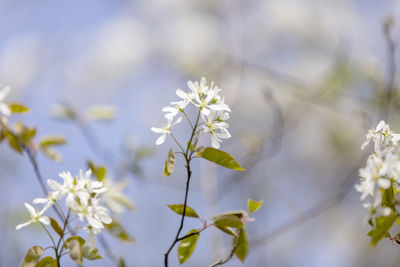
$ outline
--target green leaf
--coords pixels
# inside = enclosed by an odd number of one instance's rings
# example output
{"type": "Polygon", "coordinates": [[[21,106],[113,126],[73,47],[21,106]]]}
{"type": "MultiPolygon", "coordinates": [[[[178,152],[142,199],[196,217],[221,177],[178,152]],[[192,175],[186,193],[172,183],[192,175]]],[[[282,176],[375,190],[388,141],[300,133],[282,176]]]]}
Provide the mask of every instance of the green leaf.
{"type": "Polygon", "coordinates": [[[248,209],[250,213],[252,213],[258,210],[262,206],[263,200],[259,201],[255,201],[251,199],[248,199],[248,209]]]}
{"type": "Polygon", "coordinates": [[[96,176],[99,181],[103,181],[106,174],[106,168],[104,166],[100,166],[94,165],[95,164],[91,161],[87,161],[88,165],[92,172],[94,176],[96,176]]]}
{"type": "Polygon", "coordinates": [[[76,239],[71,239],[68,243],[69,253],[70,257],[74,262],[80,266],[82,266],[82,252],[80,242],[76,239]]]}
{"type": "Polygon", "coordinates": [[[67,143],[67,141],[64,137],[54,135],[50,136],[46,136],[40,139],[39,144],[40,148],[46,148],[52,146],[56,146],[63,145],[67,143]]]}
{"type": "Polygon", "coordinates": [[[49,147],[45,147],[41,148],[41,150],[46,157],[59,163],[63,161],[63,157],[58,152],[53,149],[49,147]]]}
{"type": "Polygon", "coordinates": [[[232,228],[228,227],[215,225],[215,227],[224,232],[230,235],[234,236],[238,236],[238,235],[232,228]]]}
{"type": "Polygon", "coordinates": [[[82,249],[82,251],[83,257],[89,260],[91,260],[102,259],[103,258],[99,253],[97,248],[95,248],[87,246],[83,246],[82,249]]]}
{"type": "Polygon", "coordinates": [[[12,103],[8,103],[8,105],[12,113],[25,113],[30,111],[30,109],[19,103],[14,102],[12,103]]]}
{"type": "Polygon", "coordinates": [[[175,161],[175,155],[172,149],[170,149],[168,153],[167,159],[164,166],[163,171],[163,176],[166,177],[170,176],[172,173],[174,169],[175,161]]]}
{"type": "Polygon", "coordinates": [[[234,215],[222,214],[223,215],[219,215],[213,218],[214,220],[214,224],[217,226],[227,227],[238,228],[243,228],[244,225],[243,224],[241,220],[241,219],[234,215]]]}
{"type": "Polygon", "coordinates": [[[68,243],[73,240],[79,241],[78,242],[81,247],[87,242],[81,237],[79,236],[73,236],[69,237],[69,238],[65,240],[65,247],[69,248],[68,247],[68,243]]]}
{"type": "Polygon", "coordinates": [[[104,225],[109,232],[115,237],[122,241],[126,242],[131,243],[135,241],[134,238],[129,235],[121,224],[114,218],[112,218],[112,222],[109,224],[104,224],[104,225]]]}
{"type": "Polygon", "coordinates": [[[22,122],[17,122],[14,126],[15,132],[18,137],[19,142],[26,146],[28,146],[31,144],[31,140],[33,139],[36,134],[36,128],[29,128],[25,126],[22,122]]]}
{"type": "Polygon", "coordinates": [[[125,195],[119,194],[121,195],[114,195],[110,196],[111,199],[120,204],[129,210],[135,210],[135,206],[133,202],[127,197],[125,195]]]}
{"type": "Polygon", "coordinates": [[[56,233],[60,235],[60,237],[63,237],[64,236],[64,232],[63,230],[55,219],[50,217],[50,224],[56,233]]]}
{"type": "Polygon", "coordinates": [[[244,262],[248,254],[248,243],[247,234],[245,230],[246,229],[242,229],[240,230],[239,231],[239,236],[235,238],[234,239],[234,245],[238,244],[237,245],[235,252],[235,255],[243,262],[244,262]]]}
{"type": "MultiPolygon", "coordinates": [[[[184,215],[183,214],[184,205],[182,204],[172,204],[167,206],[176,213],[180,215],[184,215]]],[[[200,218],[196,211],[187,205],[186,206],[185,216],[190,217],[196,218],[200,218]]]]}
{"type": "Polygon", "coordinates": [[[52,257],[48,256],[47,256],[43,258],[34,266],[37,267],[50,267],[57,266],[57,260],[52,257]],[[55,266],[54,264],[55,262],[55,266]]]}
{"type": "Polygon", "coordinates": [[[208,147],[206,147],[197,154],[197,156],[199,156],[205,159],[215,163],[221,166],[232,169],[240,171],[245,171],[245,169],[229,154],[223,151],[214,148],[208,147]]]}
{"type": "Polygon", "coordinates": [[[233,210],[235,211],[231,211],[225,212],[219,215],[233,215],[240,219],[241,219],[246,212],[243,210],[233,210]]]}
{"type": "Polygon", "coordinates": [[[124,261],[123,257],[120,257],[118,261],[118,267],[126,267],[125,260],[124,261]]]}
{"type": "MultiPolygon", "coordinates": [[[[195,234],[182,240],[179,245],[178,250],[178,257],[180,264],[181,264],[187,261],[190,257],[194,251],[196,246],[199,235],[195,234]]],[[[186,234],[188,235],[194,233],[198,233],[198,230],[194,229],[192,229],[186,234]]]]}
{"type": "Polygon", "coordinates": [[[32,246],[28,251],[23,261],[20,266],[21,267],[35,267],[35,266],[39,261],[44,251],[44,250],[42,247],[38,246],[32,246]]]}
{"type": "Polygon", "coordinates": [[[396,214],[392,214],[388,216],[381,216],[377,218],[376,219],[376,228],[372,230],[367,234],[372,237],[371,242],[371,247],[376,246],[376,245],[380,240],[384,238],[395,221],[396,219],[396,214]]]}
{"type": "Polygon", "coordinates": [[[114,106],[106,105],[97,105],[89,108],[86,113],[87,118],[91,120],[110,120],[114,119],[116,115],[116,111],[114,106]]]}
{"type": "Polygon", "coordinates": [[[9,145],[11,148],[20,154],[22,154],[22,149],[20,145],[19,141],[16,136],[9,132],[6,135],[9,145]]]}
{"type": "Polygon", "coordinates": [[[393,210],[395,210],[395,201],[393,185],[391,184],[386,190],[382,189],[381,190],[383,191],[382,198],[382,206],[384,207],[388,207],[392,209],[393,210]]]}

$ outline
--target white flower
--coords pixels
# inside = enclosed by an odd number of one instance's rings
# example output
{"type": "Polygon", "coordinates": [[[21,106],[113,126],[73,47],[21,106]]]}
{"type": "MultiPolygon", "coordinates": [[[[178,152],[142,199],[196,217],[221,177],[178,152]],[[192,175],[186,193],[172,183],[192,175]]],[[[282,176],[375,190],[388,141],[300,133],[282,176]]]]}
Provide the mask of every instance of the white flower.
{"type": "Polygon", "coordinates": [[[166,112],[165,117],[168,121],[167,125],[161,128],[152,127],[151,130],[162,135],[156,140],[156,145],[159,145],[166,141],[166,135],[171,133],[170,130],[171,126],[181,121],[181,117],[173,124],[173,118],[180,112],[184,112],[184,108],[190,103],[197,107],[204,122],[203,130],[205,134],[210,133],[211,137],[211,143],[213,147],[218,148],[220,147],[221,138],[222,139],[230,138],[231,136],[227,129],[229,125],[225,122],[229,117],[229,113],[231,110],[225,102],[224,98],[219,95],[222,90],[215,86],[212,81],[208,87],[207,81],[203,76],[200,81],[188,81],[189,92],[185,92],[179,89],[176,92],[177,96],[181,98],[181,101],[171,102],[172,106],[163,107],[162,111],[166,112]]]}
{"type": "Polygon", "coordinates": [[[156,145],[160,145],[165,142],[166,138],[166,135],[171,133],[170,130],[172,126],[177,124],[181,122],[182,121],[182,117],[179,117],[174,123],[172,118],[168,119],[167,124],[161,128],[158,128],[152,127],[151,130],[156,133],[161,134],[161,135],[156,141],[156,145]]]}
{"type": "Polygon", "coordinates": [[[191,89],[194,95],[195,98],[196,96],[197,95],[203,95],[207,93],[209,88],[208,87],[206,84],[207,82],[205,78],[203,77],[202,77],[200,82],[196,81],[195,82],[189,81],[188,84],[189,89],[191,89]]]}
{"type": "Polygon", "coordinates": [[[108,214],[108,210],[104,207],[99,205],[99,198],[91,198],[90,201],[85,199],[79,201],[79,202],[75,199],[67,198],[67,203],[68,207],[76,213],[81,221],[85,218],[89,224],[92,228],[100,229],[104,228],[103,223],[108,224],[112,222],[111,218],[108,214]]]}
{"type": "Polygon", "coordinates": [[[124,212],[127,207],[129,210],[133,210],[135,207],[131,200],[123,193],[123,189],[127,186],[128,180],[121,181],[114,183],[108,178],[107,178],[103,180],[106,188],[107,186],[107,190],[104,194],[103,197],[105,203],[113,212],[120,213],[124,212]]]}
{"type": "Polygon", "coordinates": [[[184,110],[187,105],[192,101],[193,97],[193,93],[190,92],[186,93],[180,89],[177,89],[176,92],[177,96],[181,98],[183,100],[179,101],[174,101],[170,103],[174,106],[170,107],[164,107],[162,110],[162,111],[167,113],[165,116],[165,118],[169,119],[173,119],[179,112],[184,110]]]}
{"type": "MultiPolygon", "coordinates": [[[[203,121],[205,122],[205,126],[203,126],[204,133],[210,133],[211,135],[211,143],[212,147],[217,148],[221,147],[220,146],[221,139],[226,139],[232,137],[227,129],[229,126],[229,124],[222,120],[221,117],[217,116],[217,112],[213,111],[212,110],[208,116],[203,116],[203,121]]],[[[225,112],[221,114],[225,117],[228,116],[225,112]]]]}
{"type": "Polygon", "coordinates": [[[9,116],[11,113],[11,111],[9,107],[5,102],[4,104],[4,100],[9,93],[10,89],[10,87],[8,86],[6,86],[0,89],[0,113],[6,116],[9,116]]]}
{"type": "Polygon", "coordinates": [[[389,150],[391,149],[391,145],[396,144],[397,144],[400,138],[400,135],[396,134],[392,134],[391,130],[390,132],[390,128],[382,119],[378,124],[376,128],[377,129],[371,129],[366,136],[367,140],[361,147],[361,149],[364,149],[371,141],[374,142],[374,149],[376,153],[385,153],[389,150]]]}
{"type": "Polygon", "coordinates": [[[50,220],[49,217],[45,216],[43,216],[43,214],[47,209],[46,207],[44,208],[40,211],[37,210],[29,204],[28,203],[24,203],[26,208],[28,211],[31,217],[29,221],[25,223],[17,225],[16,228],[18,230],[31,224],[31,223],[38,222],[48,225],[50,224],[50,220]]]}

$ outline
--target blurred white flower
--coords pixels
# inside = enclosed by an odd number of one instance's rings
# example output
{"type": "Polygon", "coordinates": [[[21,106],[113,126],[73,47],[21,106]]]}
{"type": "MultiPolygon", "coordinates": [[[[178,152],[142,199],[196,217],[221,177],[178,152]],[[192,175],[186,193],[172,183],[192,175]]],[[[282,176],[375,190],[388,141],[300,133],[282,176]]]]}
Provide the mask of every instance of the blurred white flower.
{"type": "Polygon", "coordinates": [[[367,141],[362,145],[362,149],[367,145],[372,142],[374,143],[374,152],[367,160],[366,167],[359,170],[359,175],[361,178],[360,184],[355,185],[356,190],[361,193],[361,200],[365,200],[364,206],[371,214],[378,215],[382,215],[386,216],[391,214],[391,208],[387,206],[389,203],[382,204],[383,192],[392,186],[395,193],[399,191],[400,171],[400,148],[399,143],[400,135],[391,131],[389,126],[384,121],[380,121],[375,129],[369,130],[366,136],[367,141]],[[367,199],[368,196],[374,199],[372,201],[367,199]]]}
{"type": "Polygon", "coordinates": [[[9,116],[11,113],[11,111],[9,107],[6,103],[4,103],[5,98],[6,98],[10,91],[10,87],[9,86],[5,86],[0,89],[0,114],[7,116],[9,116]]]}
{"type": "Polygon", "coordinates": [[[103,198],[105,203],[110,209],[112,211],[116,213],[121,213],[125,211],[127,209],[132,210],[136,207],[135,206],[129,198],[123,193],[123,189],[127,187],[128,181],[129,180],[125,180],[114,183],[109,178],[105,178],[104,181],[105,186],[108,190],[104,193],[103,198]]]}
{"type": "Polygon", "coordinates": [[[30,220],[25,223],[20,224],[16,226],[17,231],[18,230],[31,224],[31,223],[38,222],[48,225],[50,224],[50,220],[49,217],[45,216],[43,216],[43,214],[47,209],[46,207],[44,208],[40,211],[36,210],[34,207],[27,203],[24,203],[25,206],[29,213],[31,217],[30,220]]]}

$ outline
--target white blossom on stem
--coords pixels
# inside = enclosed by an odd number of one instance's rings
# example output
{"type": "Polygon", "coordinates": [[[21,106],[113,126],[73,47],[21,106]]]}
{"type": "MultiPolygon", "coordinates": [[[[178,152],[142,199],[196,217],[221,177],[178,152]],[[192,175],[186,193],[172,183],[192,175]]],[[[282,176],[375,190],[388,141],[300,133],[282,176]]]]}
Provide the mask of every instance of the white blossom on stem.
{"type": "Polygon", "coordinates": [[[38,222],[48,225],[50,224],[50,220],[48,216],[44,216],[43,214],[47,209],[46,207],[39,211],[34,208],[34,207],[27,203],[24,203],[25,206],[29,213],[31,217],[27,222],[17,225],[16,228],[18,230],[31,224],[32,223],[38,222]]]}
{"type": "Polygon", "coordinates": [[[161,136],[156,140],[156,144],[159,145],[160,145],[165,142],[166,138],[166,135],[171,133],[171,127],[181,122],[182,121],[182,117],[180,117],[174,122],[172,118],[169,118],[166,125],[165,125],[161,128],[152,127],[151,130],[156,133],[161,134],[161,136]]]}

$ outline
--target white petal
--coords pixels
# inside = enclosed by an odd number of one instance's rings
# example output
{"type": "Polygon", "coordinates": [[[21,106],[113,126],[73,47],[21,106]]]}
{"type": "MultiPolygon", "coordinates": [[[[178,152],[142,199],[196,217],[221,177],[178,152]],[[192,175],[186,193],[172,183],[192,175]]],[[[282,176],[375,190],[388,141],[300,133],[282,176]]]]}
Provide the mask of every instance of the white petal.
{"type": "Polygon", "coordinates": [[[98,220],[90,216],[88,216],[87,219],[89,224],[94,227],[97,228],[102,228],[104,227],[102,223],[98,220]]]}
{"type": "Polygon", "coordinates": [[[49,225],[50,225],[50,221],[49,217],[45,216],[43,216],[38,219],[38,220],[44,224],[49,225]]]}
{"type": "Polygon", "coordinates": [[[362,151],[370,142],[370,140],[368,140],[362,144],[361,149],[362,151]]]}
{"type": "Polygon", "coordinates": [[[170,126],[175,125],[181,122],[182,121],[182,117],[180,117],[170,126]]]}
{"type": "Polygon", "coordinates": [[[3,101],[9,93],[11,88],[8,86],[3,87],[0,91],[0,101],[3,101]]]}
{"type": "Polygon", "coordinates": [[[5,115],[8,116],[11,114],[11,111],[8,105],[4,103],[0,103],[0,112],[5,115]]]}
{"type": "Polygon", "coordinates": [[[391,184],[390,180],[381,178],[378,181],[378,185],[383,188],[385,189],[389,188],[389,187],[391,184]]]}
{"type": "Polygon", "coordinates": [[[177,96],[183,99],[186,99],[188,96],[189,95],[180,89],[177,89],[176,92],[177,96]]]}
{"type": "Polygon", "coordinates": [[[30,213],[31,217],[36,217],[37,215],[37,213],[33,206],[29,205],[31,204],[25,203],[24,204],[25,206],[29,213],[30,213]]]}
{"type": "Polygon", "coordinates": [[[151,130],[156,133],[161,134],[165,133],[165,130],[161,128],[158,128],[152,127],[151,130]]]}
{"type": "Polygon", "coordinates": [[[33,201],[34,204],[44,204],[48,202],[49,200],[46,198],[35,198],[33,201]]]}
{"type": "Polygon", "coordinates": [[[176,108],[167,106],[167,107],[162,108],[162,111],[165,112],[170,112],[171,113],[176,112],[176,108]]]}
{"type": "Polygon", "coordinates": [[[382,130],[386,125],[384,121],[382,119],[378,124],[376,128],[376,132],[378,132],[382,130]]]}
{"type": "Polygon", "coordinates": [[[156,145],[160,145],[165,142],[166,138],[166,134],[164,134],[160,136],[156,141],[156,145]]]}
{"type": "Polygon", "coordinates": [[[18,230],[31,224],[33,222],[31,220],[25,223],[20,224],[16,226],[16,230],[18,230]]]}
{"type": "Polygon", "coordinates": [[[219,140],[213,135],[211,135],[211,146],[214,148],[218,148],[216,149],[220,148],[219,140]]]}
{"type": "Polygon", "coordinates": [[[99,213],[98,216],[101,221],[106,224],[110,224],[112,221],[111,217],[109,216],[105,213],[99,213]]]}

